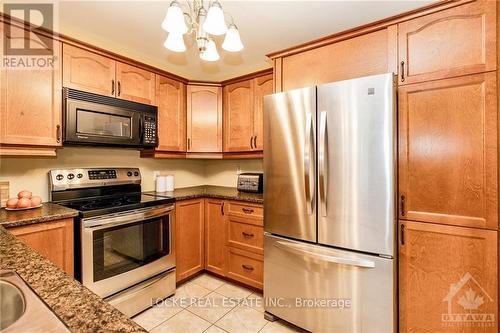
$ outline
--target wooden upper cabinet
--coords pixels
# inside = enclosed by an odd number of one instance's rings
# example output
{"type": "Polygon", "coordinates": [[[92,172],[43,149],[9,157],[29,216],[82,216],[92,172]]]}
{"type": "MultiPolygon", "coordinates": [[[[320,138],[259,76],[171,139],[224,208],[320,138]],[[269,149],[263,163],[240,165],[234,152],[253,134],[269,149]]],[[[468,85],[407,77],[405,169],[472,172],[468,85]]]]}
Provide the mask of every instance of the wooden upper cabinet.
{"type": "Polygon", "coordinates": [[[230,152],[249,151],[253,149],[254,127],[254,117],[253,80],[248,80],[231,84],[224,87],[224,152],[230,152]]]}
{"type": "Polygon", "coordinates": [[[496,1],[476,1],[462,5],[404,22],[398,25],[399,33],[399,63],[404,69],[404,82],[402,70],[400,74],[400,84],[405,84],[495,70],[496,66],[496,1]]]}
{"type": "Polygon", "coordinates": [[[185,279],[204,269],[204,199],[196,199],[190,200],[180,201],[176,203],[175,243],[176,253],[176,273],[177,281],[185,279]]]}
{"type": "MultiPolygon", "coordinates": [[[[61,64],[60,60],[62,51],[61,43],[53,40],[53,49],[56,60],[52,69],[41,68],[21,69],[3,67],[0,71],[0,144],[39,146],[61,146],[62,104],[61,64]]],[[[5,38],[10,38],[13,45],[24,45],[25,39],[24,30],[11,25],[11,29],[6,31],[5,38]]],[[[33,35],[29,35],[30,43],[40,44],[39,39],[33,35]]],[[[2,31],[4,25],[0,23],[0,35],[5,35],[2,31]]]]}
{"type": "Polygon", "coordinates": [[[185,102],[186,96],[186,86],[184,83],[158,75],[156,77],[156,93],[158,109],[158,125],[159,145],[157,150],[170,151],[179,151],[181,152],[186,150],[186,106],[185,102]]]}
{"type": "Polygon", "coordinates": [[[216,273],[220,275],[224,275],[226,266],[226,245],[225,247],[226,239],[226,223],[223,210],[224,210],[224,201],[220,200],[206,198],[205,203],[205,268],[209,271],[216,273]]]}
{"type": "Polygon", "coordinates": [[[498,306],[497,235],[496,231],[413,222],[402,221],[400,226],[399,265],[399,328],[401,333],[414,332],[478,332],[489,333],[498,332],[497,316],[498,306]],[[483,315],[483,319],[490,319],[490,323],[481,321],[476,322],[453,321],[458,318],[452,315],[483,315]]]}
{"type": "Polygon", "coordinates": [[[267,95],[272,94],[274,89],[273,84],[273,74],[269,74],[264,76],[255,78],[253,86],[254,88],[254,133],[255,137],[254,142],[254,150],[258,150],[262,151],[263,149],[263,97],[267,95]]]}
{"type": "Polygon", "coordinates": [[[187,85],[187,152],[222,152],[222,88],[217,86],[193,85],[187,85]]]}
{"type": "Polygon", "coordinates": [[[281,86],[277,86],[276,91],[286,91],[292,89],[366,76],[391,72],[397,73],[397,26],[393,25],[383,29],[351,38],[343,40],[302,52],[283,57],[280,61],[275,61],[275,65],[279,65],[282,68],[275,68],[275,72],[280,73],[281,86]]]}
{"type": "Polygon", "coordinates": [[[120,62],[116,62],[116,82],[117,80],[116,96],[119,98],[135,102],[152,105],[156,105],[155,82],[155,74],[137,67],[126,64],[120,62]]]}
{"type": "Polygon", "coordinates": [[[399,88],[399,177],[400,199],[400,218],[418,221],[441,223],[483,228],[497,229],[498,220],[497,135],[497,93],[495,72],[485,73],[410,85],[399,88]]]}
{"type": "Polygon", "coordinates": [[[70,88],[102,95],[115,96],[116,85],[115,78],[115,60],[83,49],[66,44],[63,44],[63,86],[70,88]]]}

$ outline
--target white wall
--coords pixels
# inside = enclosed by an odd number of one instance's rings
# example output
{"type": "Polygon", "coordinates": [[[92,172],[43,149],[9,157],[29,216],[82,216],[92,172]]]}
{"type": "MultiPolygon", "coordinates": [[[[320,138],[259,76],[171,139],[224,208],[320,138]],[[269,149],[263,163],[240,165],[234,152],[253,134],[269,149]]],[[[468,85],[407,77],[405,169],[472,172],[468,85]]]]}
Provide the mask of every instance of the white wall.
{"type": "Polygon", "coordinates": [[[9,181],[11,197],[21,190],[30,190],[36,195],[40,195],[43,200],[48,200],[48,170],[56,168],[87,167],[139,167],[142,175],[142,191],[154,190],[154,184],[153,171],[157,170],[164,174],[175,174],[175,188],[208,184],[209,185],[236,186],[236,172],[238,165],[242,171],[262,171],[262,160],[206,160],[162,159],[140,158],[138,150],[130,149],[120,149],[71,147],[57,150],[57,157],[52,158],[12,157],[1,157],[0,162],[0,181],[9,181]]]}

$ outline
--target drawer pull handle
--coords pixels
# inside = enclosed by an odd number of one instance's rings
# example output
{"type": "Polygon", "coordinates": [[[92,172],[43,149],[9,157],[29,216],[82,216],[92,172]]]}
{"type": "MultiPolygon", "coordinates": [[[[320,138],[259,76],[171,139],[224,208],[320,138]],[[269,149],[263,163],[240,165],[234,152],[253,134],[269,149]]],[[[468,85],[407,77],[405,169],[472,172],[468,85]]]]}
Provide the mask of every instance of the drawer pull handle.
{"type": "Polygon", "coordinates": [[[253,233],[242,232],[242,235],[247,238],[251,238],[255,236],[254,235],[253,233]]]}
{"type": "Polygon", "coordinates": [[[254,210],[252,209],[242,208],[242,211],[247,214],[250,214],[254,212],[254,210]]]}
{"type": "Polygon", "coordinates": [[[255,269],[250,265],[242,264],[242,268],[244,268],[246,270],[252,271],[255,269]]]}

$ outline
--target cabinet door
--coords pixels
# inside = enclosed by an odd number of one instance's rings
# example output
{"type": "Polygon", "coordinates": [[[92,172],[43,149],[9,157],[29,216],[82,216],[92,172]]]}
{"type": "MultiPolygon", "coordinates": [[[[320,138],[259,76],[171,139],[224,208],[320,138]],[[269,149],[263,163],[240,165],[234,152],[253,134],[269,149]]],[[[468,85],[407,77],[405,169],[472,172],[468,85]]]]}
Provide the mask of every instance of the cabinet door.
{"type": "Polygon", "coordinates": [[[73,246],[73,219],[66,219],[64,220],[54,221],[43,223],[10,228],[9,231],[49,260],[68,274],[73,276],[74,263],[73,246]]]}
{"type": "Polygon", "coordinates": [[[252,79],[224,86],[224,152],[241,152],[253,150],[254,122],[254,118],[253,83],[252,79]]]}
{"type": "Polygon", "coordinates": [[[401,229],[399,263],[399,290],[400,332],[497,332],[497,281],[498,277],[497,264],[497,231],[401,221],[400,225],[401,229]]]}
{"type": "Polygon", "coordinates": [[[273,74],[260,77],[254,79],[254,137],[255,135],[254,144],[254,150],[263,151],[263,97],[273,93],[273,74]]]}
{"type": "Polygon", "coordinates": [[[205,199],[205,268],[209,271],[222,275],[225,275],[225,257],[226,253],[225,240],[225,230],[224,205],[224,201],[212,199],[205,199]]]}
{"type": "Polygon", "coordinates": [[[115,96],[116,85],[115,78],[115,60],[93,53],[89,51],[66,44],[63,44],[63,86],[83,91],[110,96],[115,96]]]}
{"type": "Polygon", "coordinates": [[[186,108],[185,101],[186,95],[185,84],[181,82],[165,77],[158,75],[156,77],[156,92],[158,108],[158,123],[159,145],[157,150],[170,151],[186,151],[186,108]]]}
{"type": "Polygon", "coordinates": [[[400,64],[404,69],[404,82],[402,71],[400,75],[400,84],[406,84],[493,70],[496,68],[496,1],[474,1],[474,2],[431,14],[401,23],[398,27],[399,33],[399,56],[400,64]]]}
{"type": "Polygon", "coordinates": [[[137,67],[118,62],[116,64],[116,75],[117,85],[116,96],[119,98],[140,103],[152,105],[156,105],[155,90],[155,74],[137,67]]]}
{"type": "Polygon", "coordinates": [[[176,258],[176,273],[177,281],[183,280],[204,269],[204,199],[190,200],[176,202],[176,224],[175,236],[176,258]]]}
{"type": "Polygon", "coordinates": [[[222,152],[222,88],[214,86],[204,86],[188,85],[187,88],[187,152],[222,152]]]}
{"type": "MultiPolygon", "coordinates": [[[[51,146],[61,146],[62,104],[61,65],[61,42],[53,41],[54,54],[56,58],[53,69],[28,69],[3,67],[0,71],[0,144],[51,146]]],[[[0,27],[0,32],[5,38],[10,39],[13,45],[25,43],[24,29],[13,26],[3,34],[3,23],[0,27]]],[[[40,43],[36,36],[30,35],[29,43],[40,43]]]]}
{"type": "Polygon", "coordinates": [[[400,218],[418,221],[430,222],[496,229],[498,217],[497,181],[497,105],[496,78],[495,73],[487,73],[406,86],[399,89],[399,176],[400,198],[400,218]]]}

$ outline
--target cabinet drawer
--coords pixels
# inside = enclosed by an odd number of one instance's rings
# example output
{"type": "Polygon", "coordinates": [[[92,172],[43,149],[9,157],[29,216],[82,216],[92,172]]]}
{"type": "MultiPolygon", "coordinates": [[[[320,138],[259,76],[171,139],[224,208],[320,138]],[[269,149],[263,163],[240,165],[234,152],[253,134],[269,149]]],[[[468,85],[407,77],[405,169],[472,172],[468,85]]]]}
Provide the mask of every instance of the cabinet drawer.
{"type": "Polygon", "coordinates": [[[246,251],[232,248],[228,248],[228,269],[227,276],[233,279],[262,290],[263,287],[263,256],[246,251]]]}
{"type": "Polygon", "coordinates": [[[229,218],[228,229],[228,245],[260,254],[263,254],[263,227],[251,224],[241,222],[240,219],[233,218],[229,218]]]}
{"type": "MultiPolygon", "coordinates": [[[[231,202],[229,203],[229,207],[228,214],[230,215],[244,217],[256,218],[263,219],[263,206],[261,205],[249,204],[237,202],[231,202]]],[[[263,226],[263,223],[259,224],[263,226]]]]}

